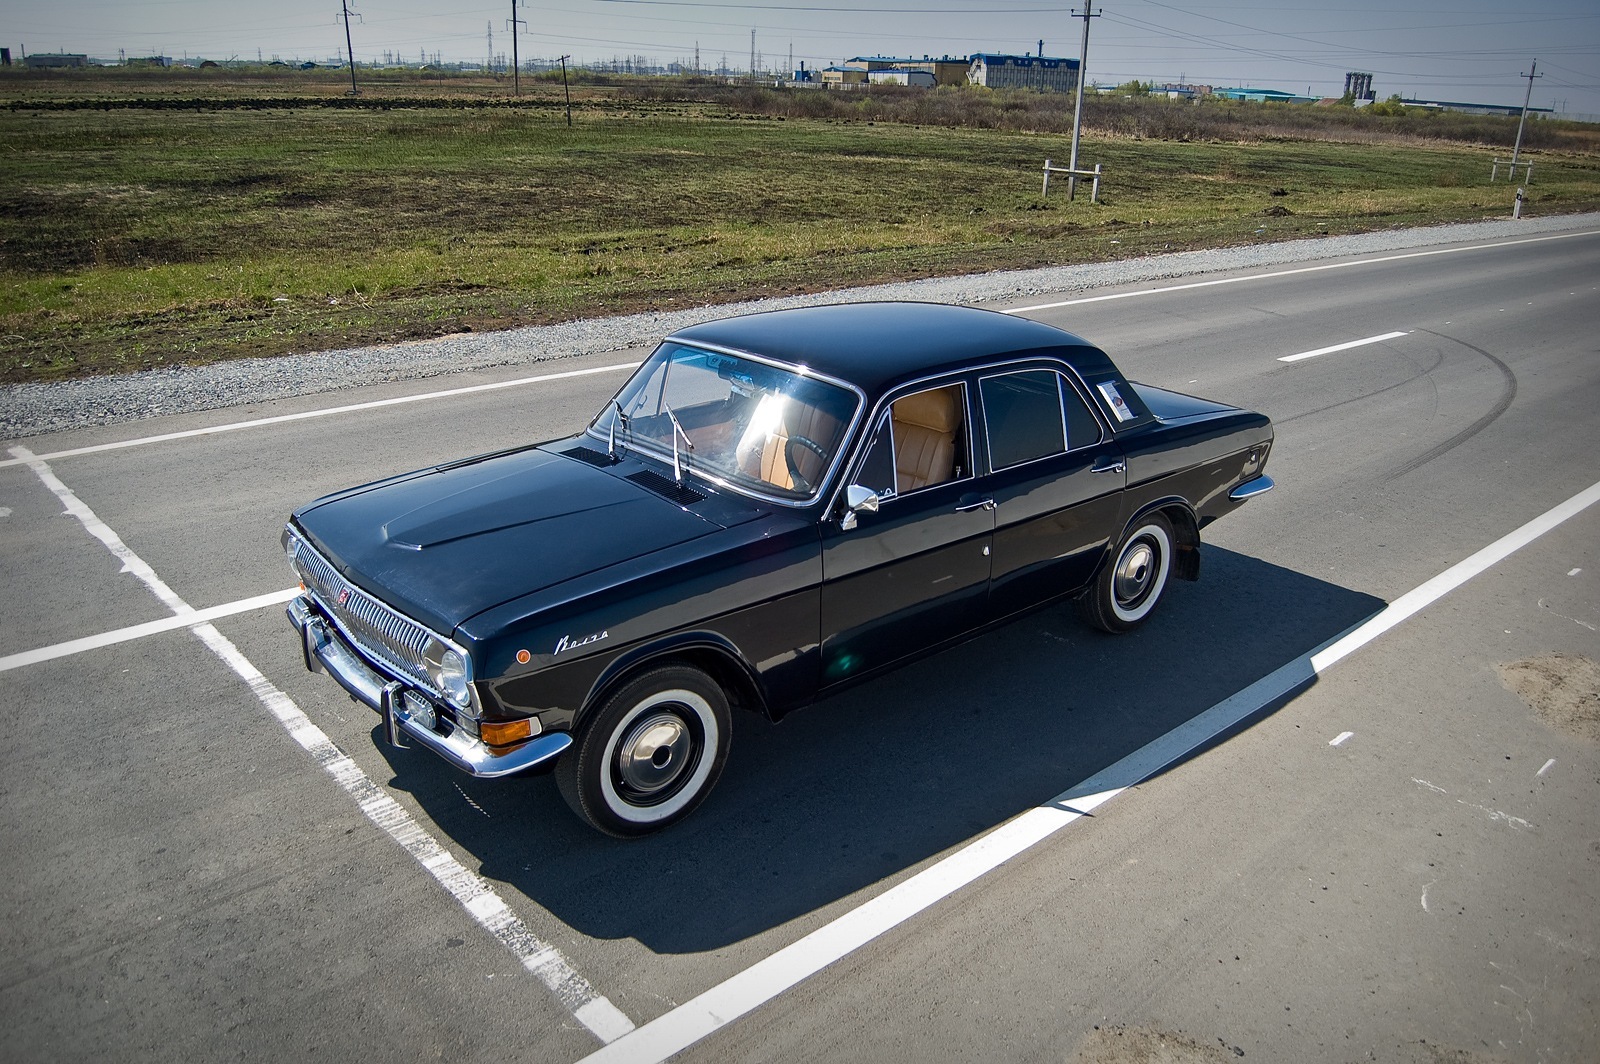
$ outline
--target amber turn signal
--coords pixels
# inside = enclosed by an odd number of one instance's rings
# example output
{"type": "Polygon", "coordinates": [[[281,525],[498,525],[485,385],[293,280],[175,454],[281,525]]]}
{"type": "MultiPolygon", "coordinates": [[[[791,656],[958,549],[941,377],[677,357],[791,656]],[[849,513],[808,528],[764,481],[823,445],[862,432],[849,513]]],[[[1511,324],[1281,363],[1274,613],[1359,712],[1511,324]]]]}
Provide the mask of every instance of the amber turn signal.
{"type": "Polygon", "coordinates": [[[534,717],[504,722],[484,722],[479,725],[480,736],[484,742],[493,745],[504,745],[521,741],[532,737],[538,729],[537,721],[534,717]]]}

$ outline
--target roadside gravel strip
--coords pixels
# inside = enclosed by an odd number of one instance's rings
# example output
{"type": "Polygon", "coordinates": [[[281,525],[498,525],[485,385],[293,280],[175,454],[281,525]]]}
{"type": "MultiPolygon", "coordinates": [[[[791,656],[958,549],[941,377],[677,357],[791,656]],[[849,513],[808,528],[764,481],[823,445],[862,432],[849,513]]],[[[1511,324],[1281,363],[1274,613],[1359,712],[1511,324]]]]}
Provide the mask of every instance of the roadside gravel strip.
{"type": "Polygon", "coordinates": [[[281,399],[376,383],[421,379],[464,370],[540,364],[577,356],[634,347],[647,348],[669,332],[702,321],[744,313],[826,303],[900,299],[962,304],[1011,302],[1117,286],[1324,259],[1349,258],[1459,242],[1491,241],[1600,226],[1600,213],[1534,219],[1491,221],[1320,238],[1137,258],[1119,262],[1042,268],[915,281],[658,313],[645,313],[488,333],[464,333],[437,339],[51,383],[10,385],[0,389],[0,438],[21,438],[56,431],[281,399]]]}

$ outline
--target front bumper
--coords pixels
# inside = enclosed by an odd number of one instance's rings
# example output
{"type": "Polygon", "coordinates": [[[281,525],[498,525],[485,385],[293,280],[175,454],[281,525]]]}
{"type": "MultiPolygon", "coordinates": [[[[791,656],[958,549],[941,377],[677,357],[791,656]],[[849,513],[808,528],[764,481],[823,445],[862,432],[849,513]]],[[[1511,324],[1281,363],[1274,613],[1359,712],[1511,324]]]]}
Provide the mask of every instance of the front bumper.
{"type": "Polygon", "coordinates": [[[376,672],[302,595],[288,602],[286,614],[300,634],[306,667],[312,672],[327,671],[352,697],[380,714],[385,720],[385,732],[392,745],[407,746],[412,739],[464,772],[479,777],[502,777],[527,771],[551,762],[572,743],[571,735],[564,732],[552,732],[499,752],[463,729],[446,724],[451,729],[446,735],[415,719],[405,706],[406,685],[376,672]]]}

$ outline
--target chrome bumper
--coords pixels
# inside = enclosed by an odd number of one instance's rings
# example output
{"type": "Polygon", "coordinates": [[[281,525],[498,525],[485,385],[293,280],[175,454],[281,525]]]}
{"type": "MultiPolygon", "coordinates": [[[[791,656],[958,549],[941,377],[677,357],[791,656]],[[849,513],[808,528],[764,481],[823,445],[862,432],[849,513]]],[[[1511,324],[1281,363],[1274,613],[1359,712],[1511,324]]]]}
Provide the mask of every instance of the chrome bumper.
{"type": "Polygon", "coordinates": [[[401,696],[406,686],[375,672],[302,596],[291,600],[285,609],[289,619],[301,635],[305,666],[312,672],[326,671],[355,699],[372,708],[384,718],[386,735],[392,745],[404,747],[413,739],[464,772],[479,777],[500,777],[523,772],[549,762],[563,752],[573,741],[568,732],[547,733],[504,752],[496,752],[463,729],[455,728],[445,736],[414,719],[406,710],[401,696]]]}
{"type": "Polygon", "coordinates": [[[1234,488],[1229,494],[1229,498],[1236,501],[1243,501],[1267,492],[1275,486],[1275,482],[1268,475],[1262,474],[1234,488]]]}

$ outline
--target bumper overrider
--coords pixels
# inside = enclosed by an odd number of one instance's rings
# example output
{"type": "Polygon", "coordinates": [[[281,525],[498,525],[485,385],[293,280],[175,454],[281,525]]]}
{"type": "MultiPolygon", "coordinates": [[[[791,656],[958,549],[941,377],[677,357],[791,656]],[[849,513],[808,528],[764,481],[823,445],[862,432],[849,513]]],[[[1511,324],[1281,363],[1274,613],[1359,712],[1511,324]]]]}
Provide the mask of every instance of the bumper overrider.
{"type": "Polygon", "coordinates": [[[476,736],[438,715],[436,703],[425,692],[375,670],[319,611],[305,594],[288,602],[286,614],[301,636],[306,668],[313,672],[326,671],[356,700],[378,712],[384,719],[386,737],[393,746],[408,747],[414,740],[465,773],[481,777],[500,777],[523,772],[550,763],[573,742],[567,732],[552,732],[502,750],[491,747],[476,736]],[[433,716],[434,727],[427,722],[433,716]]]}

